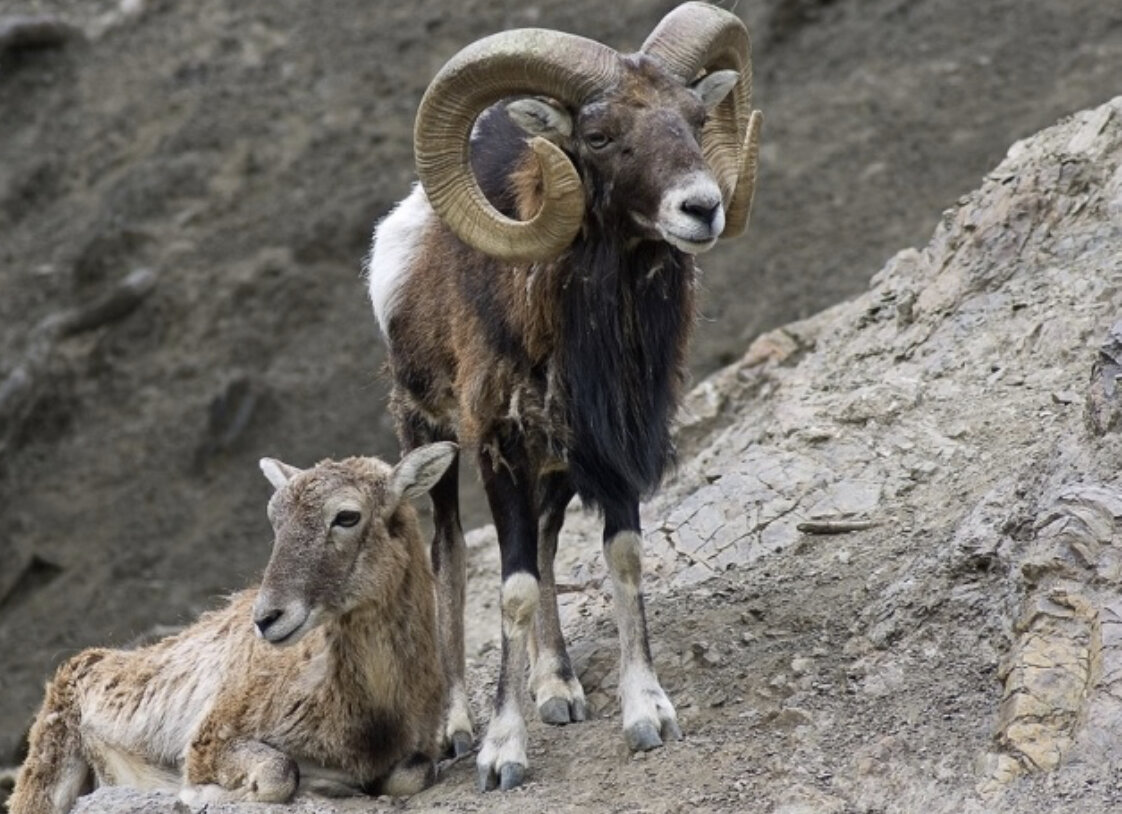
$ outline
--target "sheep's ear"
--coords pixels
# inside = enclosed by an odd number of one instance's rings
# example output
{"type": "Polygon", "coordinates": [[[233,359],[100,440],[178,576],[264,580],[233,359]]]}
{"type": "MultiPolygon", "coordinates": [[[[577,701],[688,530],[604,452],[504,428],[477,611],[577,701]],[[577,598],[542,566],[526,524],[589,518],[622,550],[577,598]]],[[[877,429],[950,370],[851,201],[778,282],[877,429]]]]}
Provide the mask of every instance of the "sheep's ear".
{"type": "Polygon", "coordinates": [[[572,118],[567,111],[545,100],[537,98],[524,98],[509,103],[506,107],[506,111],[514,123],[529,135],[542,137],[554,143],[563,143],[572,135],[572,118]]]}
{"type": "Polygon", "coordinates": [[[691,89],[701,100],[706,109],[711,111],[725,98],[735,85],[739,78],[739,72],[732,70],[718,70],[703,77],[692,85],[691,89]]]}
{"type": "Polygon", "coordinates": [[[267,457],[260,459],[259,464],[261,471],[273,486],[277,490],[281,489],[289,480],[299,474],[302,470],[284,463],[276,459],[267,457]]]}
{"type": "Polygon", "coordinates": [[[459,446],[450,442],[440,442],[417,448],[406,455],[393,469],[387,489],[394,506],[402,500],[417,497],[428,492],[443,475],[455,458],[459,446]]]}

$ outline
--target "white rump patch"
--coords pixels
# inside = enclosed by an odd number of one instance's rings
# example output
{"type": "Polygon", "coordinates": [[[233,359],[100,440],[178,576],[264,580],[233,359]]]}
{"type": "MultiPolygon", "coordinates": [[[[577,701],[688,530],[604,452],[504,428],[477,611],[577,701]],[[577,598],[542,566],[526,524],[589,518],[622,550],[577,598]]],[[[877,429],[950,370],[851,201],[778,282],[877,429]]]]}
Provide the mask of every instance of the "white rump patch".
{"type": "Polygon", "coordinates": [[[370,297],[378,323],[384,335],[388,333],[388,324],[400,292],[413,266],[426,226],[436,217],[421,186],[417,182],[409,195],[394,208],[376,227],[366,266],[370,297]]]}

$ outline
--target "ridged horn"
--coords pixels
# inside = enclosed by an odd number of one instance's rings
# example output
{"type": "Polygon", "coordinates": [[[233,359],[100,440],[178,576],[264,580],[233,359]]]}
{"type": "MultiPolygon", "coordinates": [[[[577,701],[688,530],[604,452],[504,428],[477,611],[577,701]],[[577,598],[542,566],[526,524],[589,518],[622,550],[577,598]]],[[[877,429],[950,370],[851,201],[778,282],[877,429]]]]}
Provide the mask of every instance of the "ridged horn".
{"type": "Polygon", "coordinates": [[[762,113],[751,109],[752,76],[749,34],[742,21],[733,14],[704,2],[687,2],[667,14],[643,44],[641,52],[657,59],[684,83],[692,82],[700,74],[725,69],[738,70],[740,78],[733,90],[713,111],[703,131],[702,148],[721,188],[726,210],[726,225],[721,237],[734,237],[742,233],[747,225],[754,193],[760,128],[762,124],[762,113]]]}
{"type": "Polygon", "coordinates": [[[535,137],[530,144],[541,166],[544,197],[540,211],[528,221],[515,221],[498,212],[485,197],[469,165],[470,135],[476,118],[488,106],[511,95],[532,94],[549,96],[567,105],[578,106],[590,95],[615,82],[619,74],[619,56],[611,48],[579,36],[543,29],[519,29],[492,35],[467,46],[444,65],[423,95],[415,124],[414,144],[417,173],[433,209],[461,240],[480,251],[508,262],[552,260],[573,242],[584,218],[584,193],[580,178],[564,151],[545,139],[535,137]]]}

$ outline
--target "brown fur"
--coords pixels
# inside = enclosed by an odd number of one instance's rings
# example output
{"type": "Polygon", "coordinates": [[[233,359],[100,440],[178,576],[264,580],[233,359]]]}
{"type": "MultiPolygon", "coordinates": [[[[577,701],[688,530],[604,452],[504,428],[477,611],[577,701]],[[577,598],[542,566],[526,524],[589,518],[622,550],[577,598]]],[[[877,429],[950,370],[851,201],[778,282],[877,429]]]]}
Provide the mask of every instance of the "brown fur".
{"type": "MultiPolygon", "coordinates": [[[[540,210],[543,178],[526,136],[547,138],[567,153],[582,180],[586,214],[579,235],[557,259],[532,263],[506,263],[475,252],[440,222],[419,188],[378,227],[368,266],[372,302],[389,347],[389,369],[394,382],[391,404],[404,450],[435,439],[455,440],[476,454],[499,539],[502,576],[503,658],[494,711],[476,761],[481,787],[516,787],[524,777],[526,732],[520,709],[528,665],[541,717],[554,724],[584,720],[588,706],[565,649],[556,606],[552,560],[566,505],[574,494],[605,514],[605,551],[610,563],[629,563],[640,536],[638,501],[654,491],[674,457],[669,428],[686,378],[686,351],[695,316],[693,255],[712,246],[725,225],[721,192],[701,150],[705,117],[738,80],[732,71],[715,71],[686,86],[655,59],[641,55],[620,56],[620,80],[571,109],[529,96],[487,110],[476,120],[471,141],[471,169],[492,206],[508,217],[527,220],[540,210]]],[[[625,735],[632,748],[648,749],[680,734],[672,705],[658,684],[650,657],[638,574],[613,570],[621,635],[621,694],[625,735]]],[[[462,754],[473,737],[463,678],[463,549],[454,474],[434,495],[433,561],[437,564],[445,674],[450,690],[445,740],[462,754]]]]}
{"type": "MultiPolygon", "coordinates": [[[[444,689],[436,644],[433,578],[413,508],[389,487],[396,471],[374,459],[353,459],[294,473],[269,504],[278,539],[261,591],[274,592],[322,552],[340,547],[324,539],[324,506],[342,491],[358,501],[365,516],[362,537],[344,571],[354,577],[338,581],[317,603],[326,609],[323,622],[290,646],[276,646],[254,634],[258,589],[235,594],[224,608],[205,614],[187,630],[137,651],[87,650],[63,664],[47,687],[46,699],[30,734],[30,750],[9,804],[12,814],[64,814],[78,795],[96,785],[120,783],[145,787],[178,787],[182,777],[184,798],[196,803],[230,800],[285,801],[295,792],[302,770],[337,790],[412,793],[433,780],[444,689]]],[[[331,567],[321,564],[314,569],[327,574],[331,567]]]]}

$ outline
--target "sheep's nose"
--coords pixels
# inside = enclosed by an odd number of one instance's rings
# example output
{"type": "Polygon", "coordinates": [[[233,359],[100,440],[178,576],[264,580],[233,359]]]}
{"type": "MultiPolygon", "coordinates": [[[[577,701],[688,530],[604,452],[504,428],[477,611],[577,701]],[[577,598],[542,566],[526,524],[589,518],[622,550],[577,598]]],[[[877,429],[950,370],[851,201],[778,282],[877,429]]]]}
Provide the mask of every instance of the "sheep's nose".
{"type": "Polygon", "coordinates": [[[680,208],[683,213],[700,221],[707,226],[711,226],[721,205],[720,198],[715,201],[707,197],[692,197],[686,199],[680,204],[680,208]]]}
{"type": "Polygon", "coordinates": [[[254,622],[259,633],[263,638],[268,638],[267,633],[270,627],[285,614],[282,609],[272,609],[256,616],[254,622]]]}

